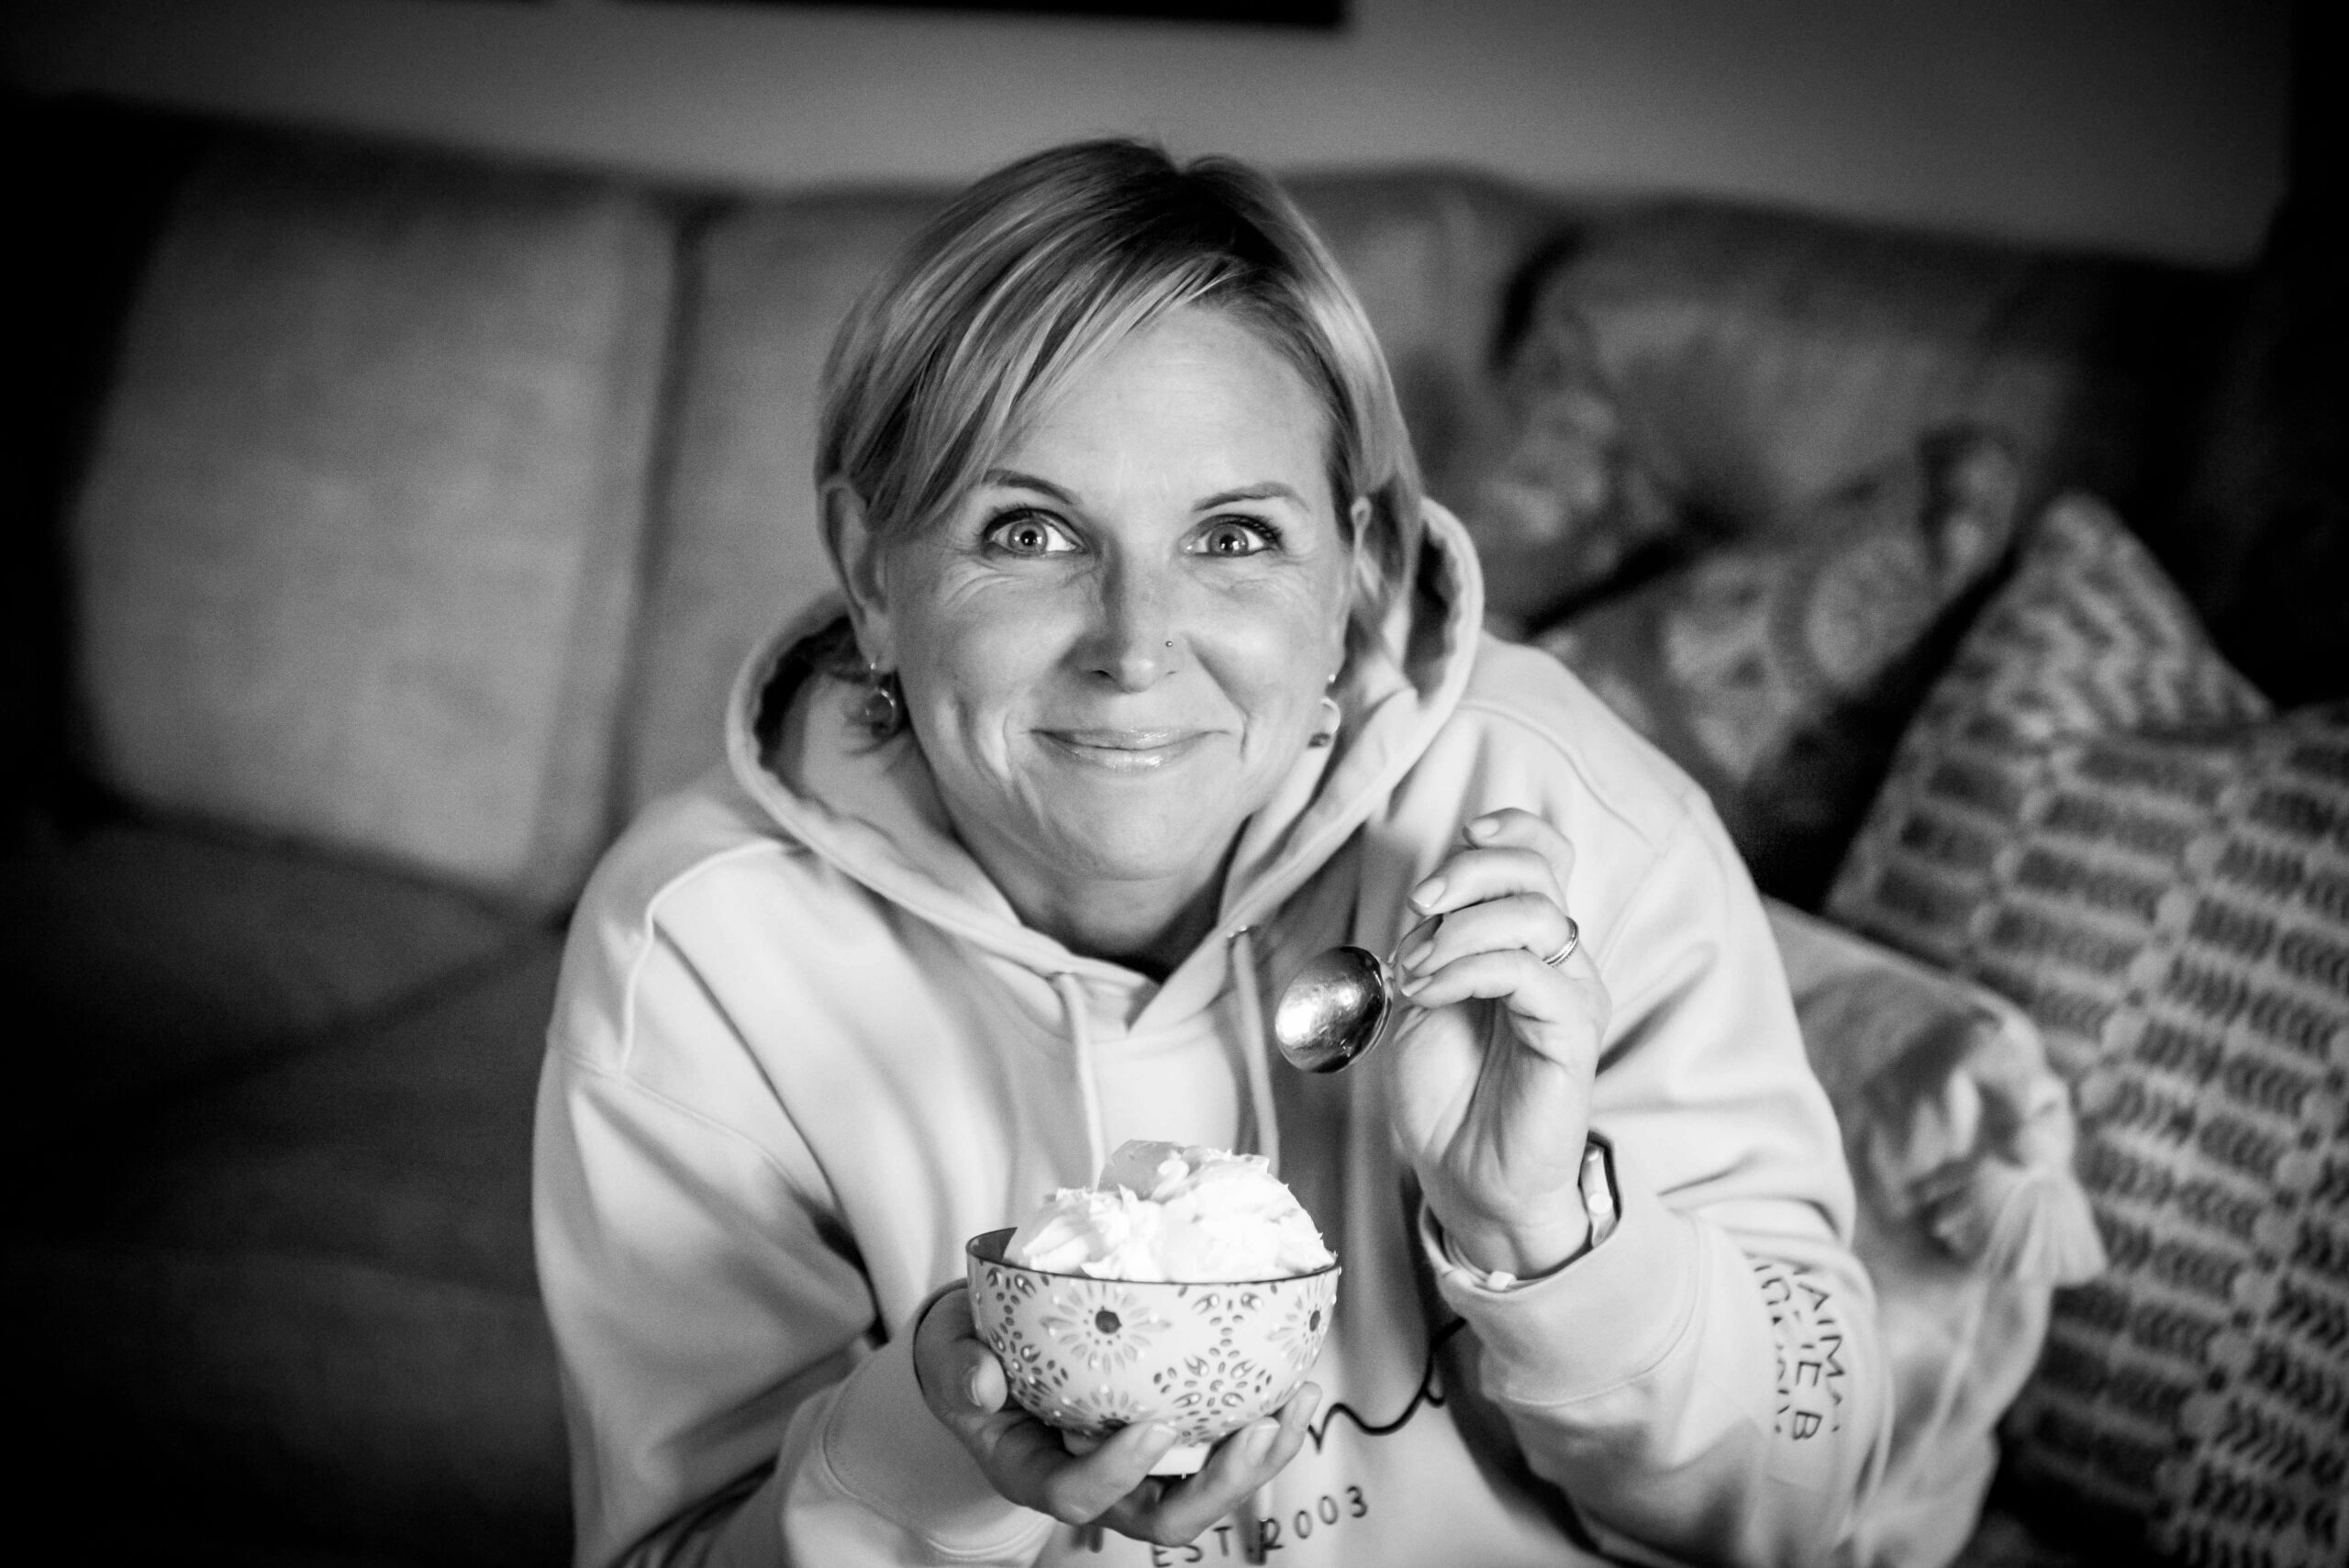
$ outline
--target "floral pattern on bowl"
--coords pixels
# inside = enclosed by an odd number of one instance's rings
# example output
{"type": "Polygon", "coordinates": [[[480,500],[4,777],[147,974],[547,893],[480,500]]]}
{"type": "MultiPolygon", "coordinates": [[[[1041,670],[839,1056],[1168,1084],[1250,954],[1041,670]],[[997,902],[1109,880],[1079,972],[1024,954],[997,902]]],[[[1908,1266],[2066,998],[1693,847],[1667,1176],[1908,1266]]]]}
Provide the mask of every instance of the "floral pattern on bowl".
{"type": "Polygon", "coordinates": [[[1156,1468],[1163,1473],[1196,1470],[1211,1443],[1284,1404],[1317,1359],[1330,1325],[1341,1267],[1334,1262],[1311,1273],[1274,1280],[1205,1284],[1107,1280],[1034,1270],[1004,1260],[1008,1229],[974,1237],[966,1246],[971,1304],[978,1332],[1005,1366],[1015,1399],[1037,1418],[1080,1439],[1099,1440],[1134,1422],[1161,1421],[1176,1430],[1176,1444],[1156,1468]]]}

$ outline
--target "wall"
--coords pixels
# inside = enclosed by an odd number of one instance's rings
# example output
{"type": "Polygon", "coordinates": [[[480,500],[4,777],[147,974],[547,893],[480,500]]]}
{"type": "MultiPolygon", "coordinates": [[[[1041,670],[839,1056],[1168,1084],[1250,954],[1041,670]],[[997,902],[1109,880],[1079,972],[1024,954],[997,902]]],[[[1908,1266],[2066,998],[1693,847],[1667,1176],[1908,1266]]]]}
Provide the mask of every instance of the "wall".
{"type": "Polygon", "coordinates": [[[730,183],[964,176],[1051,139],[1109,129],[1150,132],[1182,151],[1227,150],[1289,168],[1437,161],[1479,165],[1544,184],[1724,193],[1924,224],[2196,261],[2235,262],[2254,253],[2283,186],[2289,26],[2287,0],[1976,0],[1932,5],[1880,0],[1354,0],[1342,33],[748,5],[636,4],[618,0],[16,0],[0,22],[0,74],[33,92],[81,90],[262,117],[328,124],[730,183]]]}

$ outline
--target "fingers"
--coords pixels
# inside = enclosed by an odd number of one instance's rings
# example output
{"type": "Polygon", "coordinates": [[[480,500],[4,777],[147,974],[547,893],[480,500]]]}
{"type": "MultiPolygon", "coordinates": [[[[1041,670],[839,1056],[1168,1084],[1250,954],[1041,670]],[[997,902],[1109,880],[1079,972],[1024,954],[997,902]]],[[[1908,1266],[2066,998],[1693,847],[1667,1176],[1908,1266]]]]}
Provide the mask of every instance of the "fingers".
{"type": "Polygon", "coordinates": [[[1464,828],[1464,838],[1474,846],[1531,850],[1542,855],[1551,867],[1556,885],[1563,891],[1570,880],[1576,856],[1572,843],[1547,819],[1532,812],[1516,808],[1505,808],[1471,820],[1464,828]]]}
{"type": "Polygon", "coordinates": [[[1544,895],[1517,893],[1475,904],[1453,913],[1413,934],[1397,954],[1407,995],[1415,981],[1425,980],[1451,963],[1484,952],[1521,951],[1539,959],[1558,951],[1576,930],[1558,904],[1544,895]]]}
{"type": "Polygon", "coordinates": [[[1510,808],[1475,817],[1463,828],[1464,849],[1454,851],[1431,876],[1411,891],[1411,903],[1424,914],[1441,914],[1509,893],[1539,893],[1563,906],[1575,858],[1572,845],[1554,827],[1534,813],[1510,808]]]}
{"type": "Polygon", "coordinates": [[[917,1328],[913,1350],[917,1380],[927,1403],[941,1421],[960,1432],[1001,1409],[1009,1392],[999,1362],[976,1331],[965,1287],[946,1292],[934,1302],[917,1328]]]}
{"type": "Polygon", "coordinates": [[[1178,1482],[1153,1481],[1121,1499],[1100,1517],[1099,1522],[1131,1537],[1167,1546],[1185,1544],[1224,1518],[1289,1463],[1302,1448],[1321,1394],[1318,1385],[1303,1385],[1275,1418],[1264,1418],[1220,1440],[1201,1471],[1178,1482]]]}
{"type": "Polygon", "coordinates": [[[1464,976],[1438,995],[1422,998],[1420,985],[1469,956],[1521,949],[1538,961],[1558,952],[1575,937],[1574,950],[1554,968],[1581,984],[1598,985],[1598,974],[1568,913],[1565,891],[1575,862],[1574,847],[1551,824],[1533,813],[1509,807],[1472,819],[1462,831],[1469,847],[1455,851],[1410,894],[1411,906],[1427,918],[1407,934],[1397,953],[1405,995],[1424,1006],[1438,1006],[1473,996],[1513,996],[1516,986],[1498,984],[1493,966],[1483,966],[1473,987],[1464,976]]]}
{"type": "Polygon", "coordinates": [[[1150,1468],[1175,1440],[1171,1429],[1156,1425],[1122,1429],[1081,1459],[1068,1453],[1058,1432],[1008,1401],[1008,1382],[996,1355],[976,1334],[966,1290],[955,1289],[940,1296],[915,1330],[914,1359],[918,1383],[932,1412],[970,1451],[991,1483],[1005,1497],[1073,1523],[1089,1522],[1144,1481],[1150,1468]]]}
{"type": "Polygon", "coordinates": [[[1072,1524],[1102,1523],[1140,1539],[1168,1545],[1186,1543],[1229,1512],[1291,1461],[1303,1442],[1320,1390],[1308,1383],[1280,1412],[1223,1440],[1198,1473],[1176,1483],[1148,1473],[1176,1440],[1172,1429],[1157,1424],[1124,1428],[1082,1456],[1071,1454],[1060,1433],[1008,1401],[1008,1384],[995,1353],[976,1335],[965,1289],[941,1294],[916,1329],[914,1354],[917,1379],[933,1413],[965,1444],[995,1488],[1008,1499],[1072,1524]]]}
{"type": "Polygon", "coordinates": [[[1155,1424],[1123,1428],[1083,1457],[1071,1456],[1057,1431],[1024,1414],[1008,1424],[992,1451],[981,1461],[989,1479],[1007,1498],[1070,1523],[1113,1522],[1106,1517],[1134,1495],[1153,1496],[1164,1485],[1149,1475],[1149,1471],[1174,1443],[1175,1435],[1170,1428],[1155,1424]]]}

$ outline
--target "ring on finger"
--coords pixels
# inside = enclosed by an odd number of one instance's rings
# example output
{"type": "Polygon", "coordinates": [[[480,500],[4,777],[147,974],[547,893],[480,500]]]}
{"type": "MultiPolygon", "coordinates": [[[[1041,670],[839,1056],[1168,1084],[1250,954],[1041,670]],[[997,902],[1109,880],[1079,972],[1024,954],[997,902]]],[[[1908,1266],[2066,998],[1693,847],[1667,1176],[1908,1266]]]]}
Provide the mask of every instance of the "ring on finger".
{"type": "Polygon", "coordinates": [[[1578,923],[1570,916],[1564,916],[1566,935],[1556,951],[1540,961],[1546,966],[1554,968],[1562,964],[1579,946],[1580,935],[1578,923]]]}

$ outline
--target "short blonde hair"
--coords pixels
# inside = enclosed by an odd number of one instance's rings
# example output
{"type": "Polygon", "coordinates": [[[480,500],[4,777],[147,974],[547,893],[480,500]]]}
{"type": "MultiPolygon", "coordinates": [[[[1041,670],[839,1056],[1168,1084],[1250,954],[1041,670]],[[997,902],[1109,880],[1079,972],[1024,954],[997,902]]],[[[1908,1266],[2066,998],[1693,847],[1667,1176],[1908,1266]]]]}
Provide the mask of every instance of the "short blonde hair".
{"type": "Polygon", "coordinates": [[[924,228],[859,303],[837,335],[824,373],[816,470],[818,487],[842,482],[861,498],[873,528],[885,539],[934,526],[963,499],[1030,416],[1098,355],[1165,312],[1191,304],[1226,310],[1254,329],[1299,373],[1328,417],[1330,484],[1341,528],[1356,496],[1368,500],[1370,517],[1353,543],[1357,573],[1353,639],[1374,638],[1418,550],[1422,534],[1420,482],[1386,363],[1363,307],[1302,213],[1264,173],[1231,159],[1209,158],[1177,166],[1161,149],[1130,139],[1105,139],[1060,146],[1022,159],[976,182],[924,228]]]}

